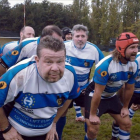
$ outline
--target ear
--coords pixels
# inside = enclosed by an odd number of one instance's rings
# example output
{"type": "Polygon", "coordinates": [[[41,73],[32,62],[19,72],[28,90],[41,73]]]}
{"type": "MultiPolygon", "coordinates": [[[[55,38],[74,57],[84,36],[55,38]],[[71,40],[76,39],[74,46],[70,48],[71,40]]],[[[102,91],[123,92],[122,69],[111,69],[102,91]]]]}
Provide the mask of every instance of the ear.
{"type": "Polygon", "coordinates": [[[23,33],[21,31],[20,33],[20,38],[24,37],[23,36],[23,33]]]}
{"type": "Polygon", "coordinates": [[[39,58],[36,54],[35,59],[37,65],[37,69],[39,65],[39,58]]]}

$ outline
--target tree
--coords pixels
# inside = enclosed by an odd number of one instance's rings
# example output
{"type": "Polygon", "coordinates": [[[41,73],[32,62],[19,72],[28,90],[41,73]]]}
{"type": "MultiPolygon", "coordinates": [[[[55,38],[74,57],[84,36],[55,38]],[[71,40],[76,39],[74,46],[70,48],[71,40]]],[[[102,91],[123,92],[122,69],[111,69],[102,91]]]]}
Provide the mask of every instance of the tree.
{"type": "Polygon", "coordinates": [[[5,30],[9,28],[11,25],[10,10],[10,2],[9,4],[8,0],[1,0],[0,3],[0,28],[1,30],[5,30]]]}

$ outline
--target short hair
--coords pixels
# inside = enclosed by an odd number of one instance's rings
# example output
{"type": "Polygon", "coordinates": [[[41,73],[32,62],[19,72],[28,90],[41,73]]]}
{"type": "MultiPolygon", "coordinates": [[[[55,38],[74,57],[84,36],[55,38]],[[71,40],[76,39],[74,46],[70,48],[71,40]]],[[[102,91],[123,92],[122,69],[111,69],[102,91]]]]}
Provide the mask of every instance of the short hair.
{"type": "Polygon", "coordinates": [[[63,41],[60,40],[51,36],[47,35],[48,36],[43,37],[40,41],[37,47],[37,56],[40,57],[41,56],[40,51],[44,48],[52,50],[55,52],[57,52],[63,50],[64,50],[66,56],[66,52],[65,45],[63,42],[63,41]]]}
{"type": "Polygon", "coordinates": [[[20,32],[24,32],[25,28],[28,27],[33,28],[30,26],[25,26],[21,28],[20,32]]]}
{"type": "Polygon", "coordinates": [[[47,35],[50,35],[51,36],[54,32],[58,35],[62,37],[62,32],[60,28],[58,26],[54,25],[49,25],[45,27],[44,26],[44,30],[43,28],[41,35],[41,38],[47,35]]]}
{"type": "Polygon", "coordinates": [[[20,32],[23,32],[26,26],[25,26],[21,28],[20,32]]]}
{"type": "Polygon", "coordinates": [[[74,35],[74,31],[78,31],[82,30],[86,32],[87,35],[87,37],[89,32],[87,26],[82,25],[80,24],[76,24],[78,25],[74,25],[72,29],[72,35],[74,35]]]}

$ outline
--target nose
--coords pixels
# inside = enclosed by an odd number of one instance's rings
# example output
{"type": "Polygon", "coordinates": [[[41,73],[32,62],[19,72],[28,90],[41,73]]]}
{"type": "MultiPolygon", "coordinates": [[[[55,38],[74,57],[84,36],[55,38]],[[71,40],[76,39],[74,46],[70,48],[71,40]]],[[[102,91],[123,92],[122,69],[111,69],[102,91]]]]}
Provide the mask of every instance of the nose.
{"type": "Polygon", "coordinates": [[[82,40],[82,37],[80,35],[79,40],[82,40]]]}
{"type": "Polygon", "coordinates": [[[138,47],[135,47],[134,52],[138,53],[136,52],[138,52],[138,47]]]}
{"type": "Polygon", "coordinates": [[[51,70],[56,71],[59,69],[57,64],[55,63],[53,63],[51,69],[51,70]]]}

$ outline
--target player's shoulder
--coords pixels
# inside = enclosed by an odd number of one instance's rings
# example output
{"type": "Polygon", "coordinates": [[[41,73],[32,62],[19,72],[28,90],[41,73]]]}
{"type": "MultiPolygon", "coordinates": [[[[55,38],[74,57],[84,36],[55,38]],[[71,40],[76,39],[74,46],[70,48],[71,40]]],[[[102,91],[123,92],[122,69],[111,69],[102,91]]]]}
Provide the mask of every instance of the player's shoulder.
{"type": "Polygon", "coordinates": [[[71,45],[73,41],[71,40],[67,40],[69,41],[64,41],[65,46],[68,47],[66,46],[71,46],[71,45]]]}
{"type": "Polygon", "coordinates": [[[136,60],[139,59],[140,61],[140,52],[138,52],[136,56],[136,60]]]}
{"type": "Polygon", "coordinates": [[[88,41],[86,43],[86,47],[91,48],[89,49],[96,51],[94,50],[101,51],[98,46],[88,41]]]}
{"type": "Polygon", "coordinates": [[[21,44],[27,44],[33,42],[37,42],[40,38],[41,37],[37,37],[33,38],[27,38],[23,40],[22,40],[21,44]]]}
{"type": "Polygon", "coordinates": [[[98,66],[104,64],[109,64],[113,59],[113,58],[112,54],[109,55],[100,60],[96,66],[98,66]]]}
{"type": "Polygon", "coordinates": [[[75,74],[75,70],[72,65],[66,62],[65,63],[65,69],[70,72],[74,74],[75,74]]]}
{"type": "Polygon", "coordinates": [[[21,68],[19,69],[23,69],[28,66],[34,63],[35,63],[35,55],[34,55],[31,57],[26,59],[19,62],[15,65],[9,68],[8,70],[15,69],[16,68],[17,69],[21,68]]]}
{"type": "Polygon", "coordinates": [[[37,37],[35,38],[28,38],[24,40],[20,43],[20,47],[22,48],[26,46],[30,46],[31,48],[34,47],[34,43],[36,45],[39,43],[40,39],[41,38],[37,37]]]}
{"type": "Polygon", "coordinates": [[[3,45],[3,46],[7,46],[5,47],[12,45],[18,45],[19,43],[19,41],[13,41],[9,42],[3,45]]]}

